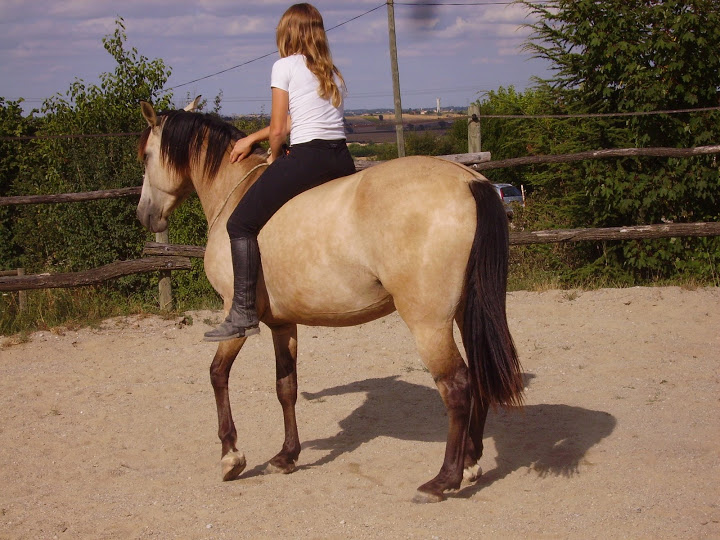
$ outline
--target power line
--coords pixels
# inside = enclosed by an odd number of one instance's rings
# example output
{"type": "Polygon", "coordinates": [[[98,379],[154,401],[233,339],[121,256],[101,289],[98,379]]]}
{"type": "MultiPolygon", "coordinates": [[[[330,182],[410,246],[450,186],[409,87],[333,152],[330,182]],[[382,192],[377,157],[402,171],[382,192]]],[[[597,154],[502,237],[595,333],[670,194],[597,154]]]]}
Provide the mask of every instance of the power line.
{"type": "MultiPolygon", "coordinates": [[[[617,117],[639,116],[688,113],[716,111],[720,110],[720,106],[688,109],[661,110],[640,112],[568,114],[564,115],[559,114],[551,115],[477,115],[478,118],[491,119],[542,119],[553,118],[557,119],[576,118],[617,117]]],[[[0,141],[14,141],[56,139],[89,138],[138,136],[141,132],[127,132],[123,133],[89,134],[53,135],[27,136],[6,136],[0,137],[0,141]]]]}
{"type": "Polygon", "coordinates": [[[207,79],[227,72],[260,60],[277,53],[277,51],[272,51],[274,52],[269,53],[229,68],[204,76],[200,77],[184,83],[176,85],[167,89],[164,89],[164,92],[168,92],[175,89],[192,84],[193,83],[207,79]]]}
{"type": "MultiPolygon", "coordinates": [[[[510,5],[518,3],[514,0],[509,1],[495,1],[473,2],[449,2],[445,3],[439,2],[392,2],[396,6],[413,6],[417,7],[428,6],[475,6],[498,5],[510,5]]],[[[555,0],[537,0],[532,4],[544,4],[551,3],[555,0]]]]}
{"type": "Polygon", "coordinates": [[[494,5],[507,5],[515,3],[514,1],[489,1],[487,2],[445,3],[434,2],[392,2],[396,6],[415,6],[419,7],[426,6],[471,6],[494,5]]]}
{"type": "Polygon", "coordinates": [[[609,117],[648,116],[646,115],[676,114],[713,111],[720,110],[720,106],[711,107],[688,109],[662,110],[638,112],[612,113],[596,113],[574,114],[526,115],[522,114],[518,115],[476,115],[480,118],[485,118],[489,119],[494,118],[521,119],[542,119],[553,118],[557,119],[570,118],[586,118],[609,117]]]}
{"type": "Polygon", "coordinates": [[[27,136],[6,136],[0,137],[0,141],[16,141],[39,140],[66,139],[100,138],[124,137],[129,136],[137,136],[141,134],[141,132],[122,132],[120,133],[85,134],[67,134],[49,135],[27,136]]]}
{"type": "Polygon", "coordinates": [[[387,2],[385,2],[376,7],[369,10],[359,15],[348,20],[338,24],[328,29],[327,28],[327,32],[331,31],[342,26],[371,13],[387,5],[387,2]]]}
{"type": "MultiPolygon", "coordinates": [[[[278,53],[276,50],[242,63],[208,75],[200,77],[190,81],[173,86],[163,90],[166,92],[204,80],[227,72],[247,65],[278,53]]],[[[328,32],[340,27],[351,22],[369,14],[385,6],[386,2],[378,6],[367,11],[348,20],[338,24],[326,30],[328,32]]]]}

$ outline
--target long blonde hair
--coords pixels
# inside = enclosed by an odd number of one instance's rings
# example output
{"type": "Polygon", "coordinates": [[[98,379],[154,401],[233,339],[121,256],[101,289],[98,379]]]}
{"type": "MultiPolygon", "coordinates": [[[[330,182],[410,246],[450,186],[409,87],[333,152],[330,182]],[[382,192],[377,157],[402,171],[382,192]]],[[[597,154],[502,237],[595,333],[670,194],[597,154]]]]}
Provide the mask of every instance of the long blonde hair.
{"type": "Polygon", "coordinates": [[[282,58],[295,54],[301,54],[305,56],[307,67],[316,76],[319,81],[318,93],[321,98],[330,100],[336,108],[340,105],[343,97],[342,92],[335,80],[336,75],[344,91],[345,87],[344,80],[339,70],[333,63],[322,17],[318,10],[310,4],[306,3],[292,5],[283,15],[277,25],[276,39],[279,52],[282,58]]]}

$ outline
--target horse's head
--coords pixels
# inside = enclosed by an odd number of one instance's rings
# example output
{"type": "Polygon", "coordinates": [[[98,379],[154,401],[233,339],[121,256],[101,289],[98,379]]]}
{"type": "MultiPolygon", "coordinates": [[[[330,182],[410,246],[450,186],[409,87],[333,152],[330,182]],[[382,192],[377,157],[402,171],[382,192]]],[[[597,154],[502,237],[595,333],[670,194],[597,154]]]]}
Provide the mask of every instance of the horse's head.
{"type": "MultiPolygon", "coordinates": [[[[215,115],[190,112],[197,104],[199,97],[184,110],[179,110],[157,113],[149,103],[142,102],[142,113],[148,124],[140,139],[137,153],[146,166],[141,196],[137,209],[137,217],[144,226],[155,233],[165,230],[170,213],[195,189],[203,201],[203,194],[212,183],[217,193],[222,191],[224,183],[217,184],[216,180],[222,167],[228,164],[230,145],[246,135],[215,115]]],[[[265,151],[257,145],[253,152],[265,156],[265,151]]],[[[231,190],[236,184],[226,187],[231,190]]]]}
{"type": "Polygon", "coordinates": [[[142,225],[153,232],[160,232],[167,229],[169,215],[188,194],[192,187],[188,179],[183,177],[175,167],[170,167],[161,145],[163,126],[165,118],[158,115],[149,103],[141,102],[142,113],[148,124],[148,128],[142,134],[138,148],[138,155],[143,161],[145,170],[140,200],[136,212],[138,218],[142,225]]]}

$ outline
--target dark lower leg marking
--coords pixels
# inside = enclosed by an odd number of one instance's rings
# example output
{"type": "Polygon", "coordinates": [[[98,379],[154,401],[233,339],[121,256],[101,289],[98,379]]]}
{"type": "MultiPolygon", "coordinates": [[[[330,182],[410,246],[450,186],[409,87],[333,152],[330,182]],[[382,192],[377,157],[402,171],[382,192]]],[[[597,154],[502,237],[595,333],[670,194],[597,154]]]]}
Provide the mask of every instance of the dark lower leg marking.
{"type": "Polygon", "coordinates": [[[442,500],[444,490],[459,488],[462,480],[465,461],[465,447],[468,434],[468,425],[470,417],[470,387],[467,369],[462,362],[453,375],[445,377],[436,381],[442,397],[448,411],[449,428],[444,461],[439,473],[435,478],[419,487],[420,496],[415,498],[417,502],[429,502],[435,500],[442,500]],[[424,497],[427,501],[421,501],[424,497]]]}
{"type": "Polygon", "coordinates": [[[279,453],[269,463],[270,472],[291,473],[295,468],[295,464],[299,456],[301,448],[297,426],[295,410],[297,399],[297,374],[296,370],[297,346],[297,328],[294,324],[284,328],[273,328],[273,337],[276,359],[276,391],[283,413],[285,435],[283,445],[279,453]]]}

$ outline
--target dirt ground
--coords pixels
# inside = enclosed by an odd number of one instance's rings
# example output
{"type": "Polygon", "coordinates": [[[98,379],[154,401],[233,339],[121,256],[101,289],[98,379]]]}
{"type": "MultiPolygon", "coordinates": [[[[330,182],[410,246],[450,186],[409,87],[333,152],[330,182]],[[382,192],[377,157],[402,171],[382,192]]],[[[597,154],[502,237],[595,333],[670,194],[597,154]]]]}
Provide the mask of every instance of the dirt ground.
{"type": "Polygon", "coordinates": [[[430,376],[420,364],[409,333],[397,315],[351,329],[300,327],[298,418],[303,447],[297,471],[290,475],[262,475],[263,465],[280,449],[283,433],[281,412],[275,396],[271,336],[267,329],[247,342],[230,376],[233,410],[248,468],[237,481],[221,483],[215,405],[207,371],[215,348],[201,337],[220,313],[192,312],[182,321],[155,317],[112,319],[95,329],[34,333],[26,344],[0,338],[0,539],[89,538],[532,538],[720,538],[720,289],[635,288],[592,291],[515,292],[509,295],[509,320],[527,379],[525,411],[491,413],[486,432],[483,476],[435,505],[412,504],[415,488],[435,475],[443,458],[446,421],[443,407],[430,376]]]}

